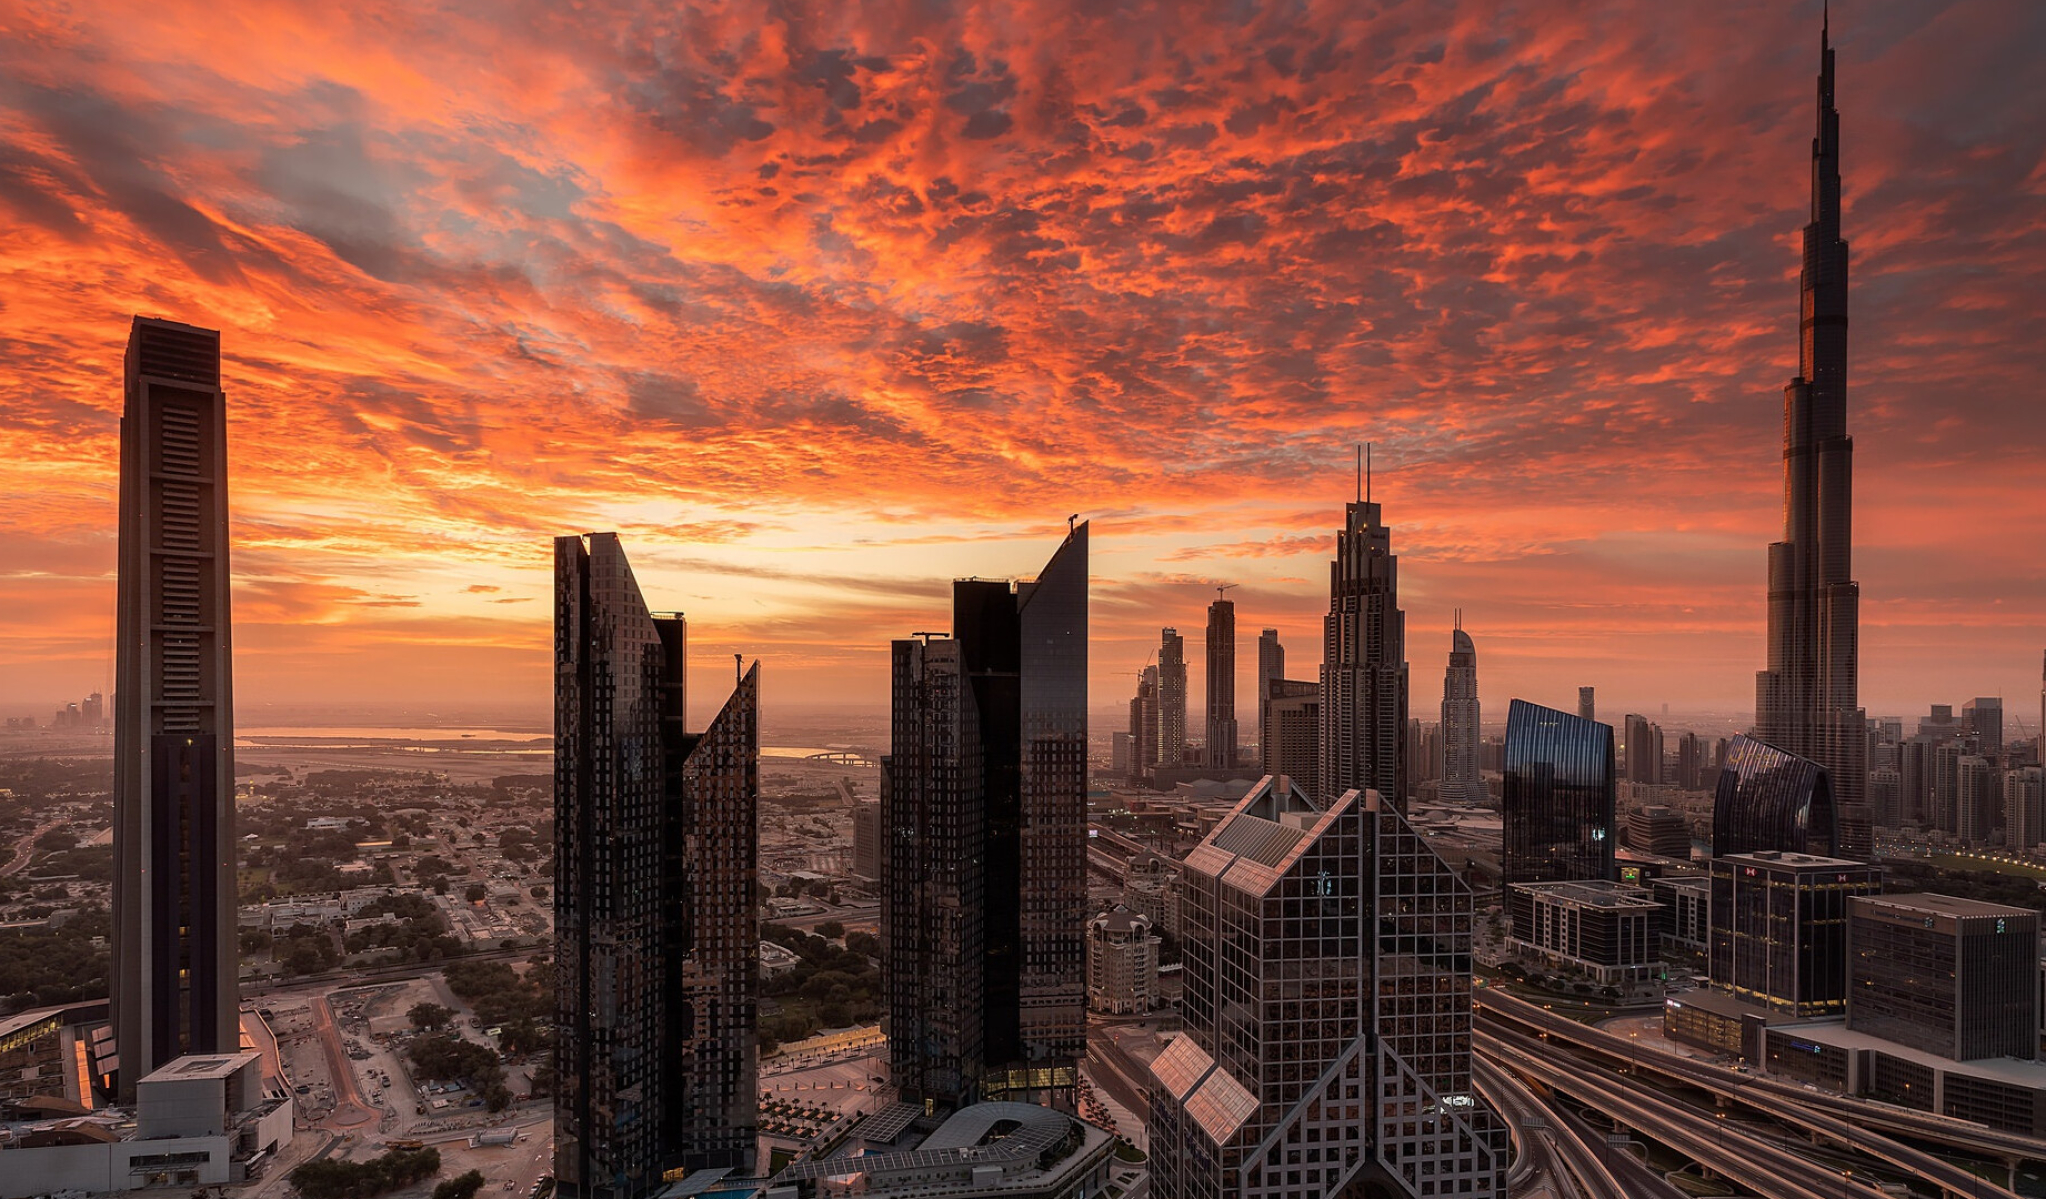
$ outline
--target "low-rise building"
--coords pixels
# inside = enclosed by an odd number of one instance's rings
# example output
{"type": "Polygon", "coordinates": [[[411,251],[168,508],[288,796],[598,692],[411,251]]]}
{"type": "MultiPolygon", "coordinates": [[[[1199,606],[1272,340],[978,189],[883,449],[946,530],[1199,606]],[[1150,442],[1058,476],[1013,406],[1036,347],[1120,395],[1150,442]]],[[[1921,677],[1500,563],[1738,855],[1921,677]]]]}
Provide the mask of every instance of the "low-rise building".
{"type": "Polygon", "coordinates": [[[1513,942],[1553,964],[1582,970],[1604,985],[1612,985],[1649,980],[1660,965],[1657,928],[1660,908],[1644,888],[1603,881],[1513,883],[1507,888],[1513,942]]]}
{"type": "Polygon", "coordinates": [[[2006,1057],[2034,1060],[2038,1057],[2039,998],[2036,983],[2039,919],[2035,911],[1943,895],[1908,894],[1853,898],[1849,914],[1849,988],[1845,1021],[1850,1028],[1959,1061],[2006,1057]]]}
{"type": "Polygon", "coordinates": [[[294,1112],[289,1096],[264,1094],[261,1082],[261,1054],[247,1051],[229,1055],[192,1055],[170,1061],[136,1083],[136,1107],[90,1110],[77,1103],[17,1103],[16,1112],[41,1115],[0,1124],[0,1199],[13,1199],[68,1191],[98,1193],[156,1187],[194,1188],[244,1182],[260,1175],[267,1162],[292,1141],[294,1112]]]}
{"type": "Polygon", "coordinates": [[[1681,814],[1664,805],[1644,805],[1633,810],[1627,815],[1626,832],[1628,846],[1635,851],[1683,861],[1691,860],[1692,838],[1689,821],[1681,814]]]}
{"type": "Polygon", "coordinates": [[[971,1104],[952,1115],[912,1149],[801,1161],[785,1168],[762,1190],[725,1189],[766,1199],[834,1199],[851,1196],[879,1199],[942,1195],[950,1199],[1085,1199],[1105,1193],[1112,1167],[1113,1136],[1105,1130],[1047,1107],[1013,1102],[971,1104]]]}

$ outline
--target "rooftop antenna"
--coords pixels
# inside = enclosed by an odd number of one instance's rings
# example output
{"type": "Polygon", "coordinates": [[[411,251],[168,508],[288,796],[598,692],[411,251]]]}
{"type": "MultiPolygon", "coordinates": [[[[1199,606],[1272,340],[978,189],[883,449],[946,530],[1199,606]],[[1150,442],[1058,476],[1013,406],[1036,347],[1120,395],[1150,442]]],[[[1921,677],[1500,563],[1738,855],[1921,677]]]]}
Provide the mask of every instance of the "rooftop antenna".
{"type": "Polygon", "coordinates": [[[1363,449],[1360,445],[1356,447],[1357,470],[1357,501],[1362,502],[1364,485],[1363,478],[1364,471],[1363,460],[1363,449]]]}
{"type": "Polygon", "coordinates": [[[1365,501],[1370,503],[1371,495],[1371,460],[1373,443],[1367,441],[1365,452],[1365,501]]]}

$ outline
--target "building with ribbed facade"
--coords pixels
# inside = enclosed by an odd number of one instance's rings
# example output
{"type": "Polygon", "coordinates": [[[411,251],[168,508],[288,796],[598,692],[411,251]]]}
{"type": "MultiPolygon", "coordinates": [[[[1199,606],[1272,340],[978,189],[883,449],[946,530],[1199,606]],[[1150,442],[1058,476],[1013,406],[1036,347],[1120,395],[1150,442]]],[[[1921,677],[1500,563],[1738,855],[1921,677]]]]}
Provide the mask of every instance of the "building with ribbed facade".
{"type": "Polygon", "coordinates": [[[892,1079],[906,1101],[954,1107],[981,1100],[1013,1099],[1073,1106],[1079,1058],[1085,1053],[1087,524],[1079,523],[1033,582],[957,580],[951,637],[927,636],[894,642],[890,754],[883,759],[883,823],[890,845],[883,864],[883,975],[889,1015],[892,1079]]]}
{"type": "Polygon", "coordinates": [[[1410,788],[1406,744],[1409,680],[1404,648],[1404,616],[1398,601],[1397,557],[1391,551],[1389,527],[1383,523],[1380,505],[1365,499],[1348,504],[1330,571],[1330,608],[1325,618],[1321,682],[1320,798],[1329,803],[1349,790],[1375,790],[1391,806],[1403,810],[1410,788]]]}
{"type": "Polygon", "coordinates": [[[1822,765],[1742,734],[1735,737],[1729,746],[1715,792],[1712,853],[1715,857],[1764,851],[1833,856],[1839,852],[1836,805],[1830,775],[1822,765]]]}
{"type": "Polygon", "coordinates": [[[1644,805],[1627,814],[1626,837],[1628,847],[1636,852],[1660,856],[1688,862],[1691,856],[1691,833],[1689,821],[1680,813],[1660,805],[1644,805]]]}
{"type": "Polygon", "coordinates": [[[1471,893],[1396,811],[1373,794],[1349,790],[1329,803],[1315,800],[1286,778],[1266,778],[1225,817],[1183,862],[1183,1033],[1152,1063],[1150,1187],[1162,1199],[1504,1195],[1506,1147],[1495,1117],[1470,1083],[1471,893]]]}
{"type": "Polygon", "coordinates": [[[181,1055],[236,1053],[240,1047],[226,417],[218,332],[137,316],[128,341],[120,435],[115,713],[113,914],[111,943],[110,1012],[119,1057],[114,1083],[123,1102],[133,1102],[137,1082],[181,1055]]]}
{"type": "Polygon", "coordinates": [[[1809,219],[1802,233],[1798,371],[1784,389],[1784,536],[1768,548],[1767,665],[1756,678],[1756,739],[1822,765],[1856,839],[1838,848],[1849,857],[1868,857],[1869,846],[1858,843],[1866,819],[1866,716],[1858,700],[1858,585],[1852,578],[1852,439],[1847,430],[1849,244],[1841,237],[1840,131],[1835,99],[1835,54],[1822,34],[1816,134],[1812,144],[1809,219]]]}
{"type": "Polygon", "coordinates": [[[739,675],[732,696],[702,734],[686,732],[686,623],[680,614],[654,615],[646,604],[615,533],[556,539],[556,892],[557,1066],[560,1087],[555,1106],[555,1174],[565,1199],[638,1199],[659,1191],[668,1172],[704,1169],[751,1170],[757,1130],[757,926],[758,664],[739,675]]]}
{"type": "Polygon", "coordinates": [[[1613,733],[1610,726],[1518,699],[1509,706],[1502,789],[1502,884],[1606,880],[1613,879],[1617,836],[1613,733]]]}

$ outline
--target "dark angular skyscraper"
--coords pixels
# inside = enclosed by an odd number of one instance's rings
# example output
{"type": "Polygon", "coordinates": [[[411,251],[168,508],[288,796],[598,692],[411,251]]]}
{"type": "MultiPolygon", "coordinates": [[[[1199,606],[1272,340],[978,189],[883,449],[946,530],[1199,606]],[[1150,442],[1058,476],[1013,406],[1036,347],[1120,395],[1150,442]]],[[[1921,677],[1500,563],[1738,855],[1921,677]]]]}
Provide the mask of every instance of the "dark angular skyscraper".
{"type": "Polygon", "coordinates": [[[1074,1104],[1077,1064],[1085,1052],[1084,940],[1088,525],[1080,523],[1033,583],[962,580],[955,584],[953,637],[895,643],[891,754],[884,762],[884,826],[889,842],[882,885],[891,1030],[891,1064],[905,1099],[955,1103],[970,1098],[1074,1104]],[[978,1013],[931,1013],[933,994],[979,1004],[978,1013]],[[978,980],[941,977],[971,970],[977,960],[978,980]],[[956,913],[925,911],[930,904],[960,906],[956,913]]]}
{"type": "Polygon", "coordinates": [[[1233,602],[1219,597],[1209,607],[1206,631],[1206,688],[1207,704],[1205,764],[1225,777],[1236,768],[1238,729],[1235,713],[1235,616],[1233,602]]]}
{"type": "Polygon", "coordinates": [[[1380,506],[1367,499],[1349,503],[1331,567],[1330,609],[1324,623],[1324,649],[1321,676],[1322,764],[1319,781],[1322,802],[1331,802],[1350,789],[1375,790],[1392,806],[1404,811],[1408,782],[1405,733],[1408,713],[1408,671],[1404,653],[1404,616],[1398,605],[1396,556],[1390,550],[1390,529],[1381,522],[1380,506]]]}
{"type": "Polygon", "coordinates": [[[1615,877],[1616,821],[1615,748],[1611,726],[1516,699],[1509,706],[1503,778],[1502,884],[1608,880],[1615,877]]]}
{"type": "MultiPolygon", "coordinates": [[[[1757,675],[1755,735],[1765,742],[1825,766],[1850,826],[1866,827],[1866,718],[1858,703],[1858,587],[1851,570],[1852,440],[1847,431],[1848,244],[1842,239],[1839,117],[1834,105],[1834,54],[1822,32],[1817,134],[1813,143],[1810,219],[1803,231],[1799,372],[1784,389],[1784,538],[1769,547],[1768,666],[1757,675]]],[[[1867,853],[1865,846],[1849,846],[1848,852],[1867,853]]]]}
{"type": "Polygon", "coordinates": [[[977,710],[963,673],[957,640],[925,638],[893,641],[891,648],[891,753],[883,760],[881,814],[884,842],[882,868],[884,990],[890,1016],[889,1040],[892,1080],[903,1100],[956,1108],[975,1101],[985,1068],[985,960],[987,952],[986,781],[977,710]]]}
{"type": "Polygon", "coordinates": [[[685,732],[686,623],[680,615],[649,612],[615,533],[556,539],[556,954],[558,1027],[555,1174],[566,1199],[637,1199],[660,1189],[667,1171],[753,1166],[757,1123],[757,920],[758,664],[745,672],[721,712],[701,735],[685,732]]]}
{"type": "Polygon", "coordinates": [[[240,1048],[233,785],[233,726],[225,405],[220,382],[218,333],[175,322],[135,317],[126,354],[124,407],[121,420],[115,711],[115,874],[113,885],[111,1012],[119,1052],[118,1091],[131,1100],[138,1080],[181,1054],[233,1053],[240,1048]]]}
{"type": "Polygon", "coordinates": [[[1730,743],[1716,787],[1712,852],[1714,857],[1761,852],[1793,853],[1827,857],[1840,857],[1837,802],[1829,774],[1822,765],[1741,734],[1730,743]]]}

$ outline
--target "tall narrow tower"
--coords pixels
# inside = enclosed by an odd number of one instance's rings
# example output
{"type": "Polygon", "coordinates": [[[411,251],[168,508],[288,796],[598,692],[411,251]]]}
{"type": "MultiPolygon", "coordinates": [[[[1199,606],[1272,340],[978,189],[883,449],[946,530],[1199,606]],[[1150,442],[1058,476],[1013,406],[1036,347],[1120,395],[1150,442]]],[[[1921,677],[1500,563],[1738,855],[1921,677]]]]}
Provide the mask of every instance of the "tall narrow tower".
{"type": "MultiPolygon", "coordinates": [[[[1822,29],[1817,128],[1813,146],[1810,218],[1803,231],[1799,372],[1784,389],[1784,538],[1769,547],[1768,666],[1757,675],[1756,732],[1760,741],[1824,765],[1837,788],[1843,828],[1866,828],[1866,718],[1858,703],[1858,587],[1851,570],[1852,442],[1846,427],[1849,250],[1840,229],[1839,117],[1834,105],[1834,53],[1822,29]]],[[[1842,854],[1863,858],[1871,846],[1843,843],[1842,854]]]]}
{"type": "Polygon", "coordinates": [[[1477,803],[1488,798],[1479,767],[1480,712],[1475,647],[1471,637],[1462,629],[1459,611],[1445,678],[1440,724],[1442,763],[1440,794],[1445,802],[1477,803]]]}
{"type": "Polygon", "coordinates": [[[1172,767],[1182,766],[1187,734],[1188,680],[1183,636],[1174,628],[1162,628],[1157,671],[1157,711],[1158,727],[1155,740],[1156,764],[1172,767]]]}
{"type": "Polygon", "coordinates": [[[1404,619],[1397,596],[1397,558],[1390,550],[1390,532],[1376,503],[1363,499],[1346,505],[1345,527],[1339,534],[1331,574],[1330,610],[1325,618],[1320,713],[1322,724],[1320,786],[1322,802],[1332,802],[1348,790],[1375,790],[1393,807],[1404,812],[1408,779],[1405,732],[1408,712],[1408,672],[1404,652],[1404,619]]]}
{"type": "Polygon", "coordinates": [[[717,717],[701,735],[684,732],[687,625],[682,615],[649,611],[616,533],[556,538],[556,966],[559,1092],[555,1104],[555,1172],[563,1199],[640,1199],[658,1190],[671,1170],[752,1168],[757,1124],[757,922],[758,664],[745,672],[717,717]]]}
{"type": "Polygon", "coordinates": [[[1221,772],[1225,778],[1236,766],[1238,728],[1235,713],[1235,617],[1233,601],[1218,597],[1209,607],[1206,631],[1206,767],[1221,772]]]}
{"type": "Polygon", "coordinates": [[[115,721],[115,850],[111,1009],[119,1054],[118,1091],[131,1101],[136,1081],[182,1054],[234,1053],[239,1047],[225,407],[219,368],[219,333],[177,323],[137,317],[127,347],[121,434],[115,721]]]}
{"type": "Polygon", "coordinates": [[[1070,1109],[1076,1101],[1077,1064],[1085,1052],[1087,524],[1079,523],[1034,582],[956,581],[952,637],[895,642],[890,754],[883,762],[883,824],[890,847],[882,863],[885,986],[891,1019],[891,1067],[904,1098],[949,1106],[982,1099],[1042,1102],[1070,1109]]]}

